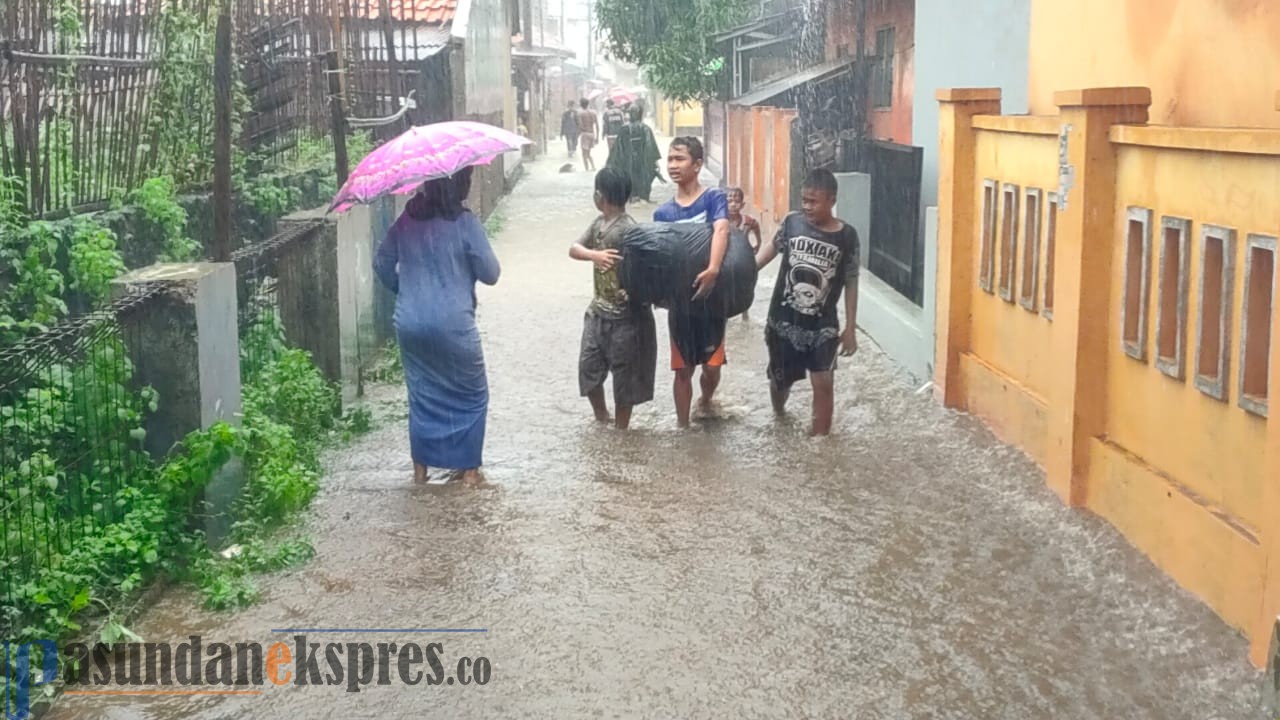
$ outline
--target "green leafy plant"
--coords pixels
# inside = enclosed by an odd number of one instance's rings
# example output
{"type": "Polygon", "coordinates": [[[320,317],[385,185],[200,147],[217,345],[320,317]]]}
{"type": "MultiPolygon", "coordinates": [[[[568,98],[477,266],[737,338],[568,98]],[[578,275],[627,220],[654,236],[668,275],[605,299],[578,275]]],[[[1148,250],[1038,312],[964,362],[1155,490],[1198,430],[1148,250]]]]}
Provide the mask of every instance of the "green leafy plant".
{"type": "Polygon", "coordinates": [[[190,262],[199,258],[202,250],[200,244],[186,236],[187,212],[178,202],[174,181],[167,177],[152,177],[147,180],[131,196],[132,202],[136,204],[146,220],[163,239],[163,250],[159,258],[163,262],[190,262]]]}
{"type": "Polygon", "coordinates": [[[715,35],[748,19],[753,11],[752,4],[736,0],[655,0],[643,4],[625,0],[597,0],[595,7],[613,55],[619,59],[640,66],[652,85],[675,102],[698,102],[712,97],[718,88],[718,69],[723,62],[711,40],[715,35]]]}
{"type": "Polygon", "coordinates": [[[242,195],[251,206],[261,215],[265,217],[278,218],[293,210],[298,204],[301,194],[298,189],[287,184],[278,178],[270,177],[261,177],[249,183],[242,189],[242,195]]]}
{"type": "Polygon", "coordinates": [[[118,247],[115,232],[85,216],[77,216],[73,222],[70,255],[71,288],[83,293],[96,303],[106,299],[109,293],[111,281],[126,270],[118,247]]]}
{"type": "Polygon", "coordinates": [[[54,225],[39,220],[23,229],[0,233],[0,345],[10,345],[27,336],[46,330],[52,325],[66,316],[68,309],[63,297],[66,287],[64,275],[56,269],[61,239],[54,225]]]}
{"type": "Polygon", "coordinates": [[[501,233],[505,225],[506,218],[500,207],[493,210],[485,221],[484,226],[486,232],[490,237],[495,236],[501,233]]]}

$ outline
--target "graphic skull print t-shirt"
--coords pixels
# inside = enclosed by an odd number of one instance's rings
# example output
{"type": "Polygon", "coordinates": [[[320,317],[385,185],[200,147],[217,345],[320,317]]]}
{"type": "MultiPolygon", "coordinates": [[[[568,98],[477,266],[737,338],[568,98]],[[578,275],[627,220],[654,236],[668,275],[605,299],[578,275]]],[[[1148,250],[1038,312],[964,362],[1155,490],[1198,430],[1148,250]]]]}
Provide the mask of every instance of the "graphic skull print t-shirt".
{"type": "Polygon", "coordinates": [[[773,241],[782,260],[768,318],[769,328],[800,350],[811,349],[839,338],[838,306],[847,281],[856,280],[859,270],[859,239],[853,227],[845,223],[840,231],[828,232],[816,228],[799,213],[792,213],[784,221],[773,241]]]}

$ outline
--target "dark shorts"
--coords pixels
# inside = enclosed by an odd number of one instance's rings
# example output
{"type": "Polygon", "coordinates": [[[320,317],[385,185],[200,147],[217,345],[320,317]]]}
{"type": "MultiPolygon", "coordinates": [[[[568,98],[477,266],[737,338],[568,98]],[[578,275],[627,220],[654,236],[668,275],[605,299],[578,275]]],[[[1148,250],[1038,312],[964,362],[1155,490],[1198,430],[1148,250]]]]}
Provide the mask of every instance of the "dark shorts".
{"type": "Polygon", "coordinates": [[[830,372],[836,370],[840,346],[838,337],[823,342],[812,348],[801,350],[769,328],[764,333],[769,356],[768,376],[772,384],[779,387],[789,387],[796,382],[805,379],[809,372],[830,372]]]}
{"type": "Polygon", "coordinates": [[[683,314],[677,311],[668,311],[668,326],[672,350],[672,370],[680,370],[704,365],[714,367],[726,365],[725,340],[727,320],[723,318],[683,314]]]}
{"type": "Polygon", "coordinates": [[[634,406],[653,400],[654,393],[657,353],[656,330],[652,309],[634,311],[631,317],[624,319],[612,319],[598,316],[589,310],[585,315],[579,365],[579,384],[581,396],[585,396],[602,387],[607,377],[611,375],[615,405],[634,406]]]}

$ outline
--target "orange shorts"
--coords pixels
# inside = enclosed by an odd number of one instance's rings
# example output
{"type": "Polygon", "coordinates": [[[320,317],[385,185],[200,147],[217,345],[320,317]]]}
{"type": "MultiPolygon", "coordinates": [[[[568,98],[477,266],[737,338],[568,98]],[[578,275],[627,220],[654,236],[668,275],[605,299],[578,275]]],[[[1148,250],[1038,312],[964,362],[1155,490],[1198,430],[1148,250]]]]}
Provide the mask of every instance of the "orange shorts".
{"type": "MultiPolygon", "coordinates": [[[[723,340],[715,351],[705,364],[712,367],[723,367],[726,363],[725,344],[723,340]]],[[[671,370],[678,370],[685,369],[686,365],[685,361],[676,345],[672,342],[671,347],[671,370]]]]}

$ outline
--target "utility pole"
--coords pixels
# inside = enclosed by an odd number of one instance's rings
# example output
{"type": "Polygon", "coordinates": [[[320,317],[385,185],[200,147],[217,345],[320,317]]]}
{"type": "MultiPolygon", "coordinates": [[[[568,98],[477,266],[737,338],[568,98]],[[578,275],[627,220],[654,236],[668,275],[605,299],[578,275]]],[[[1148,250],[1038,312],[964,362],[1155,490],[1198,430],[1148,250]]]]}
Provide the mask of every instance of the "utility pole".
{"type": "Polygon", "coordinates": [[[568,47],[568,43],[566,35],[566,7],[565,0],[560,0],[560,26],[559,31],[561,47],[568,47]]]}
{"type": "Polygon", "coordinates": [[[232,128],[232,34],[230,8],[230,0],[220,0],[215,35],[214,86],[214,177],[213,200],[214,221],[213,260],[217,262],[229,262],[231,258],[232,128]]]}
{"type": "Polygon", "coordinates": [[[588,44],[587,75],[588,79],[595,79],[594,61],[596,45],[594,14],[594,3],[589,0],[587,7],[588,35],[588,44]]]}
{"type": "Polygon", "coordinates": [[[521,7],[522,40],[521,45],[523,49],[528,50],[532,49],[533,45],[533,11],[532,4],[533,0],[520,0],[521,7]]]}

